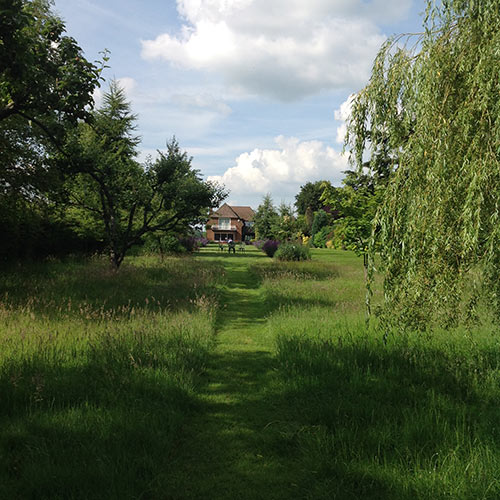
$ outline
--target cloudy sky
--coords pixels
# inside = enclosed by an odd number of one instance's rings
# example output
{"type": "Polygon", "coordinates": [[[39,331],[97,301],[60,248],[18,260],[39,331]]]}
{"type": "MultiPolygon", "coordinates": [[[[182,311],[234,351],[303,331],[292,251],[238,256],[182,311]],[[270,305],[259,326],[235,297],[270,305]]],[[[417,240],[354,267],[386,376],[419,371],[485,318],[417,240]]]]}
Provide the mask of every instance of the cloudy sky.
{"type": "Polygon", "coordinates": [[[281,201],[292,202],[301,185],[309,181],[327,179],[340,186],[347,159],[341,154],[344,121],[349,112],[349,96],[366,85],[374,55],[385,39],[395,33],[419,31],[424,0],[55,0],[54,10],[65,20],[68,33],[78,41],[89,60],[98,59],[100,50],[108,49],[112,55],[104,77],[119,80],[138,115],[138,133],[142,136],[141,159],[165,147],[165,142],[174,135],[193,158],[193,164],[205,178],[220,181],[231,191],[228,201],[233,204],[257,207],[265,194],[270,192],[276,204],[281,201]]]}

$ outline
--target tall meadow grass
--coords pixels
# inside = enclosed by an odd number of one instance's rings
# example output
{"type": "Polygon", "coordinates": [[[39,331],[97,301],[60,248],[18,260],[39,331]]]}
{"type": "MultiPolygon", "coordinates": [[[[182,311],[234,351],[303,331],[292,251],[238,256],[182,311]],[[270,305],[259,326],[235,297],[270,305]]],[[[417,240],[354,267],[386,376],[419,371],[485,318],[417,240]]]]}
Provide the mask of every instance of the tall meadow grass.
{"type": "Polygon", "coordinates": [[[288,409],[289,417],[280,424],[281,434],[291,441],[303,473],[296,480],[299,498],[462,499],[500,498],[500,339],[497,328],[487,325],[473,329],[430,329],[427,333],[387,331],[365,326],[363,306],[363,274],[361,262],[353,256],[341,264],[335,264],[336,253],[331,253],[331,262],[291,263],[252,268],[259,274],[268,304],[268,330],[275,337],[278,379],[275,395],[288,409]]]}
{"type": "Polygon", "coordinates": [[[215,263],[198,263],[190,259],[168,259],[162,262],[153,258],[134,258],[125,263],[118,273],[109,269],[107,262],[53,262],[6,271],[0,280],[0,364],[0,498],[143,498],[158,490],[158,483],[176,459],[176,451],[185,420],[195,407],[196,389],[214,344],[215,313],[218,300],[217,286],[224,278],[224,270],[215,263]]]}

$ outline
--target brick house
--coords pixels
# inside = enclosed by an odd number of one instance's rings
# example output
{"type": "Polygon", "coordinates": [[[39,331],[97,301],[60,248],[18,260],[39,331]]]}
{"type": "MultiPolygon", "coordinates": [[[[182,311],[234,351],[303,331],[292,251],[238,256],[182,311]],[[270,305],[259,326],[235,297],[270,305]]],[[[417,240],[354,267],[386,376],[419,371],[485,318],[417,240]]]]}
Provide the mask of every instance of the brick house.
{"type": "Polygon", "coordinates": [[[206,238],[211,241],[227,241],[231,239],[236,242],[246,241],[255,237],[253,226],[254,210],[248,206],[229,206],[226,202],[217,210],[210,213],[210,217],[207,225],[206,238]]]}

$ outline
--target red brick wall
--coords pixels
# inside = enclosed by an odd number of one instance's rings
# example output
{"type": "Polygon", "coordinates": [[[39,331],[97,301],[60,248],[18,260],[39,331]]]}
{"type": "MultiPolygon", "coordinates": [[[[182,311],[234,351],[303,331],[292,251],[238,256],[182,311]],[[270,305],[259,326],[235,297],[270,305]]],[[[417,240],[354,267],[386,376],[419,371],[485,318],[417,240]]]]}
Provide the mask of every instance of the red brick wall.
{"type": "MultiPolygon", "coordinates": [[[[231,231],[234,236],[234,241],[238,242],[242,241],[243,222],[238,220],[237,218],[231,218],[230,225],[236,227],[236,231],[231,231]]],[[[214,231],[211,229],[206,229],[206,238],[211,241],[214,241],[215,239],[214,231]]],[[[207,223],[207,225],[214,225],[218,224],[218,219],[210,219],[207,223]]]]}

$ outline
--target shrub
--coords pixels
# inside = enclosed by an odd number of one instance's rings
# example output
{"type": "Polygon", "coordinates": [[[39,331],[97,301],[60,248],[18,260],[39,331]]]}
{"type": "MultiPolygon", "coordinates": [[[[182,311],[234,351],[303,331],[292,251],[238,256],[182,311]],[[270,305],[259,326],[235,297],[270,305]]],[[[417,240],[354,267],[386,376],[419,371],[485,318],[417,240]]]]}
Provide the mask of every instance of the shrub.
{"type": "Polygon", "coordinates": [[[144,250],[145,253],[160,254],[162,257],[166,254],[180,254],[185,252],[186,248],[182,246],[178,238],[171,234],[156,234],[148,234],[145,239],[144,250]]]}
{"type": "Polygon", "coordinates": [[[196,240],[197,246],[200,247],[207,247],[209,242],[210,241],[206,238],[202,237],[198,237],[196,240]]]}
{"type": "Polygon", "coordinates": [[[192,253],[193,251],[198,250],[198,243],[197,238],[196,238],[192,236],[187,236],[179,238],[179,242],[181,246],[185,248],[188,252],[192,253]]]}
{"type": "Polygon", "coordinates": [[[322,248],[326,247],[326,243],[333,238],[334,228],[333,226],[324,226],[314,235],[313,240],[314,246],[317,248],[322,248]]]}
{"type": "Polygon", "coordinates": [[[279,247],[275,254],[275,258],[281,261],[297,261],[310,260],[311,258],[310,252],[308,247],[297,243],[298,244],[287,243],[279,247]]]}
{"type": "Polygon", "coordinates": [[[279,241],[275,240],[266,240],[262,246],[262,250],[266,253],[267,256],[272,258],[278,249],[279,245],[279,241]]]}
{"type": "Polygon", "coordinates": [[[261,251],[265,242],[265,240],[253,240],[252,244],[257,248],[261,251]]]}

